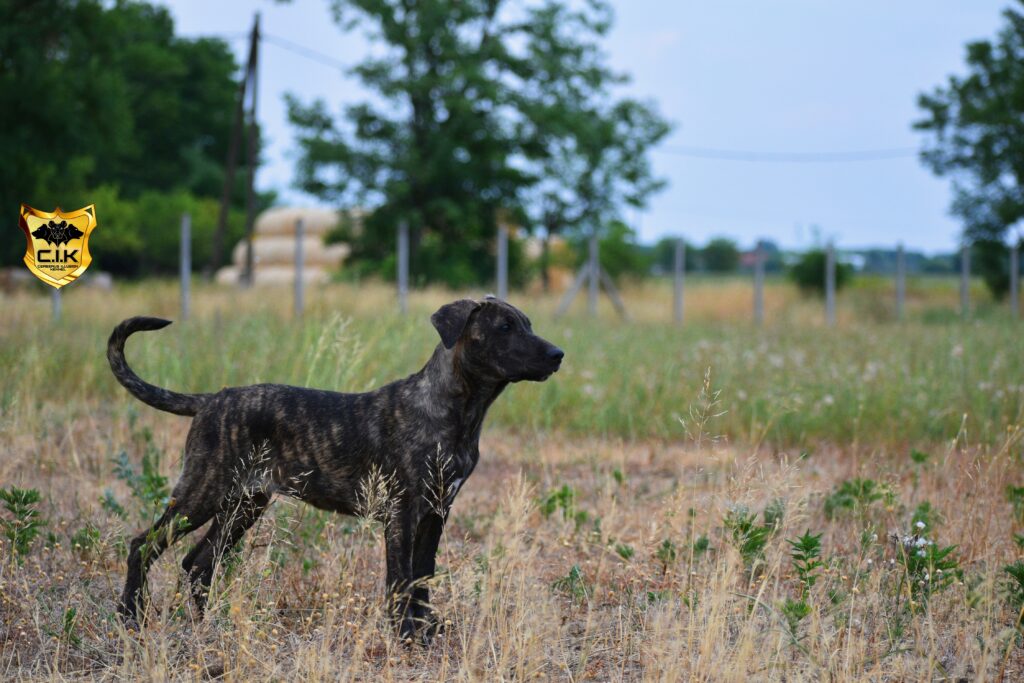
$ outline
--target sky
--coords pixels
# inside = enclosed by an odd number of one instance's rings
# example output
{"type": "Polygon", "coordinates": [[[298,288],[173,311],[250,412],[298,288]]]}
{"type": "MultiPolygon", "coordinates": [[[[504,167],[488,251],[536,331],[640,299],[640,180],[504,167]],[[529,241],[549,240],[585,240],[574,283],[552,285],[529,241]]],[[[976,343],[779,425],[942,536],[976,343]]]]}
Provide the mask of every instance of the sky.
{"type": "MultiPolygon", "coordinates": [[[[950,74],[964,73],[965,43],[994,36],[1002,23],[1001,12],[1012,0],[864,0],[855,4],[828,0],[612,0],[617,19],[605,45],[610,66],[633,77],[625,92],[654,103],[675,129],[651,155],[654,170],[669,183],[642,211],[628,211],[626,217],[646,243],[675,234],[701,245],[713,236],[728,236],[747,246],[764,237],[788,248],[804,248],[820,240],[832,240],[841,248],[905,245],[910,249],[934,252],[955,249],[961,228],[948,211],[952,196],[949,179],[934,177],[915,156],[926,138],[911,127],[922,114],[915,104],[918,94],[945,83],[950,74]],[[903,151],[884,160],[811,163],[724,160],[694,156],[704,150],[734,150],[749,158],[887,150],[903,151]]],[[[343,68],[359,63],[371,48],[359,32],[344,34],[331,22],[328,0],[296,0],[282,4],[264,0],[165,0],[182,36],[217,35],[228,37],[240,63],[245,60],[246,34],[257,10],[267,39],[261,50],[258,114],[268,146],[256,183],[262,189],[277,189],[284,204],[317,205],[317,200],[292,187],[296,150],[283,99],[288,92],[307,102],[322,97],[335,112],[367,94],[343,68]],[[282,39],[330,57],[330,63],[281,47],[282,39]]]]}

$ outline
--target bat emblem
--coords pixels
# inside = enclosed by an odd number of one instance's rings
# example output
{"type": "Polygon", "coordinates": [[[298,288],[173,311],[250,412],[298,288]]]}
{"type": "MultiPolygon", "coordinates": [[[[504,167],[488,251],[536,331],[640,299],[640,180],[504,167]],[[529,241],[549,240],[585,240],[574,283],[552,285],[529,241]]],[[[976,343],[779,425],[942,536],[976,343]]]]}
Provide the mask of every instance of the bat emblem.
{"type": "Polygon", "coordinates": [[[57,246],[68,243],[72,240],[79,238],[84,234],[72,224],[70,224],[65,220],[56,221],[51,220],[32,232],[33,237],[44,240],[48,243],[57,246]]]}

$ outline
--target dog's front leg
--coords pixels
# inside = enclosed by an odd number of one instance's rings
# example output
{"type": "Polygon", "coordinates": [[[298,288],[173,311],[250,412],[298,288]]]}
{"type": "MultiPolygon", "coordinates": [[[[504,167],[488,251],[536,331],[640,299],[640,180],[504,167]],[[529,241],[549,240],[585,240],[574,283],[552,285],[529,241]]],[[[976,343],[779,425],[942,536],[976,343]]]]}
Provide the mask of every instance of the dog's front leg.
{"type": "Polygon", "coordinates": [[[412,511],[408,506],[400,504],[394,511],[385,526],[386,562],[387,568],[386,581],[391,614],[402,639],[411,638],[415,633],[416,627],[413,612],[411,608],[412,596],[411,592],[413,575],[412,566],[414,535],[412,511]]]}
{"type": "Polygon", "coordinates": [[[435,573],[436,565],[436,554],[446,519],[432,510],[419,521],[414,546],[412,568],[414,585],[412,610],[417,624],[421,631],[424,641],[428,641],[438,631],[438,623],[429,601],[429,589],[426,583],[435,573]]]}

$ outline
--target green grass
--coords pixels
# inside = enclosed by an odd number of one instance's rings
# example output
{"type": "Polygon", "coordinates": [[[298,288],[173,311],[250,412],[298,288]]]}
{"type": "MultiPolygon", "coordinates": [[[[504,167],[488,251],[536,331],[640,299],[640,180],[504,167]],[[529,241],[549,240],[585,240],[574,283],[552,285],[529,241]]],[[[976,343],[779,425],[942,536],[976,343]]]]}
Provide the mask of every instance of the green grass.
{"type": "MultiPolygon", "coordinates": [[[[536,331],[567,350],[563,370],[546,383],[514,385],[494,406],[489,424],[527,430],[553,430],[604,437],[682,439],[693,427],[693,408],[708,370],[717,399],[715,433],[736,442],[808,447],[827,442],[900,446],[951,439],[964,429],[970,442],[992,443],[1002,436],[1006,425],[1020,423],[1024,408],[1024,358],[1018,324],[1001,315],[970,322],[927,322],[846,324],[836,329],[779,323],[759,330],[744,322],[695,322],[680,328],[658,322],[621,323],[608,317],[594,322],[579,315],[556,321],[549,316],[550,300],[522,306],[533,316],[536,331]]],[[[219,300],[191,320],[158,332],[136,334],[127,345],[129,364],[146,380],[178,391],[214,391],[224,386],[275,382],[346,391],[365,391],[419,369],[438,339],[428,320],[434,302],[454,295],[426,293],[407,318],[396,315],[390,306],[370,307],[338,300],[360,290],[342,288],[327,294],[299,325],[289,318],[287,294],[250,294],[246,307],[219,300]]],[[[147,411],[114,382],[105,358],[106,337],[117,320],[139,312],[174,316],[175,291],[163,284],[151,291],[129,286],[111,294],[73,293],[65,305],[65,319],[50,324],[45,299],[20,299],[0,313],[0,407],[9,419],[31,420],[60,404],[66,417],[96,411],[147,411]],[[30,314],[31,303],[37,304],[41,318],[30,314]]]]}

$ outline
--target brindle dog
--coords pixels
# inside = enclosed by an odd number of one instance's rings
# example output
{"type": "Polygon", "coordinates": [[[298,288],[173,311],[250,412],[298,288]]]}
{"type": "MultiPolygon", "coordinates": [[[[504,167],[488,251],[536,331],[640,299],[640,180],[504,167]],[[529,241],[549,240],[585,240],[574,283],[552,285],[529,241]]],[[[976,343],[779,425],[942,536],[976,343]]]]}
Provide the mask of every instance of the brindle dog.
{"type": "Polygon", "coordinates": [[[429,639],[437,629],[425,581],[435,572],[435,555],[453,498],[478,462],[481,426],[489,406],[510,382],[543,381],[559,369],[564,351],[533,333],[529,318],[508,303],[487,296],[483,301],[459,300],[441,307],[430,319],[442,339],[421,371],[368,393],[342,393],[270,384],[223,389],[213,394],[179,394],[144,382],[128,367],[124,354],[125,339],[136,331],[162,329],[171,321],[148,317],[134,317],[119,324],[109,339],[107,356],[115,377],[136,398],[157,409],[194,418],[186,439],[183,470],[167,509],[154,525],[131,541],[120,611],[127,623],[135,624],[142,611],[146,570],[172,542],[210,521],[208,532],[183,560],[197,608],[202,613],[217,558],[236,544],[259,518],[275,493],[293,496],[319,508],[350,515],[372,515],[384,522],[387,584],[392,613],[401,636],[429,639]],[[386,500],[369,508],[369,498],[386,500]]]}

